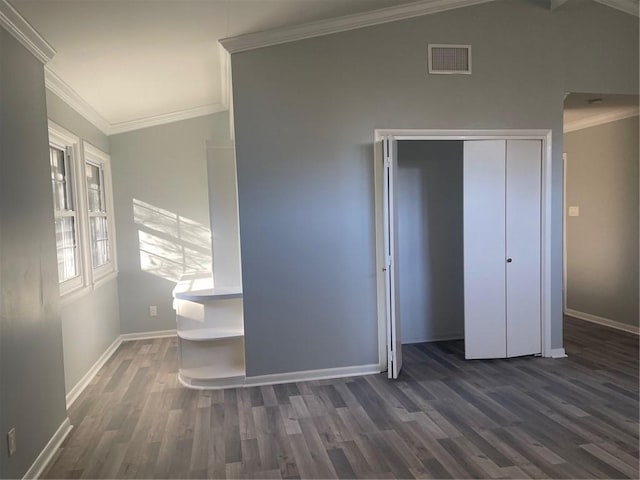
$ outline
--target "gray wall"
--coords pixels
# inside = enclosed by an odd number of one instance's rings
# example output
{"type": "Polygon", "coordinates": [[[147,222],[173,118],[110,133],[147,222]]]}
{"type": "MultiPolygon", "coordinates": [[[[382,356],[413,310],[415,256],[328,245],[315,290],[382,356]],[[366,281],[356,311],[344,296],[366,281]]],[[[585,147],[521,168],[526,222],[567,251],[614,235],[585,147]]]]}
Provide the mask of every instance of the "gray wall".
{"type": "Polygon", "coordinates": [[[552,253],[552,348],[562,347],[562,125],[563,91],[638,93],[638,18],[593,2],[571,1],[551,13],[544,1],[506,0],[235,54],[232,59],[248,375],[377,363],[377,340],[373,138],[374,128],[540,128],[553,130],[552,253]],[[426,75],[427,43],[473,44],[473,75],[426,75]]]}
{"type": "Polygon", "coordinates": [[[399,141],[398,146],[398,224],[401,337],[403,344],[464,337],[464,280],[463,245],[463,141],[399,141]]]}
{"type": "Polygon", "coordinates": [[[567,218],[567,308],[627,324],[638,326],[639,259],[638,254],[638,205],[639,122],[638,116],[569,133],[564,136],[564,144],[567,155],[567,205],[580,206],[580,216],[567,218]]]}
{"type": "Polygon", "coordinates": [[[126,333],[175,329],[175,313],[172,307],[172,291],[179,276],[187,269],[211,268],[211,238],[209,220],[206,149],[207,139],[214,144],[229,144],[228,112],[221,113],[110,136],[118,253],[121,333],[126,333]],[[158,306],[158,317],[149,317],[149,305],[158,306]]]}
{"type": "MultiPolygon", "coordinates": [[[[72,301],[63,301],[61,312],[65,377],[65,390],[67,394],[76,385],[120,334],[120,324],[116,278],[100,283],[80,298],[72,301]]],[[[85,140],[105,152],[109,153],[109,138],[51,92],[46,90],[48,118],[79,137],[81,141],[85,140]]]]}
{"type": "Polygon", "coordinates": [[[44,75],[43,65],[10,35],[0,27],[0,182],[0,404],[0,436],[2,440],[0,451],[0,478],[22,477],[66,417],[62,344],[52,199],[48,155],[48,141],[44,75]],[[11,428],[16,428],[18,451],[8,459],[5,434],[11,428]]]}

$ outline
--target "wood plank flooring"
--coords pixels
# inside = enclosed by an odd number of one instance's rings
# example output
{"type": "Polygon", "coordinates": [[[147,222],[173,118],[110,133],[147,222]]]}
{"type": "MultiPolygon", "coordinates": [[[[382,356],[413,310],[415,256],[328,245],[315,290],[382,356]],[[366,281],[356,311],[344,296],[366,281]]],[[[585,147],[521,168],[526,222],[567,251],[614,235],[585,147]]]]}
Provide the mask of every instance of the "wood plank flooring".
{"type": "Polygon", "coordinates": [[[44,475],[51,478],[638,478],[638,336],[568,318],[565,322],[566,359],[521,358],[508,360],[463,361],[463,341],[405,346],[402,379],[388,382],[384,374],[325,381],[316,381],[218,391],[195,391],[181,387],[177,380],[177,343],[175,338],[124,343],[69,410],[74,429],[44,475]]]}

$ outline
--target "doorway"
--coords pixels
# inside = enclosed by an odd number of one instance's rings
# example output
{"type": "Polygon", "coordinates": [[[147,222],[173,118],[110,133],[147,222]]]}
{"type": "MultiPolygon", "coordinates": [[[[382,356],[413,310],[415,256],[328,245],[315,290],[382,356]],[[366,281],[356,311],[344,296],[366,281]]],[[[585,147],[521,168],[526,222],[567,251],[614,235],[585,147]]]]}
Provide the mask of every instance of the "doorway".
{"type": "MultiPolygon", "coordinates": [[[[399,243],[418,241],[424,248],[424,220],[441,230],[428,242],[443,243],[442,232],[452,236],[452,248],[460,243],[460,209],[460,195],[446,194],[447,188],[454,188],[455,175],[460,180],[460,153],[471,145],[479,146],[480,151],[487,148],[501,148],[506,155],[507,145],[528,144],[517,140],[529,140],[538,146],[539,184],[539,210],[541,217],[538,236],[540,240],[539,281],[541,288],[539,299],[538,328],[541,332],[537,353],[550,357],[549,295],[550,283],[549,252],[550,242],[550,198],[551,132],[547,130],[503,131],[377,130],[375,155],[378,305],[380,369],[389,371],[389,378],[397,378],[402,364],[402,342],[460,338],[461,297],[459,257],[451,261],[451,270],[446,272],[441,263],[442,258],[434,257],[428,262],[415,262],[412,275],[418,285],[409,285],[416,292],[407,292],[400,285],[400,274],[398,264],[404,262],[406,271],[401,274],[407,278],[407,256],[400,253],[399,243]],[[425,180],[410,173],[412,160],[403,160],[399,169],[398,152],[416,150],[421,143],[424,149],[437,151],[441,161],[448,157],[451,163],[436,162],[425,168],[431,169],[431,177],[440,177],[437,187],[430,193],[431,199],[445,202],[440,211],[432,205],[419,213],[415,225],[397,208],[412,199],[411,189],[417,190],[425,180]],[[407,317],[409,329],[415,333],[415,319],[420,316],[427,321],[427,325],[416,338],[403,337],[401,324],[407,317]],[[420,298],[420,291],[434,291],[433,285],[439,280],[446,285],[448,298],[439,296],[437,300],[420,298]],[[412,298],[409,311],[403,317],[399,312],[401,303],[408,304],[407,298],[412,298]],[[409,238],[399,239],[397,231],[410,232],[409,238]],[[447,309],[446,320],[438,325],[437,321],[447,309]],[[453,218],[447,219],[447,210],[453,218]],[[391,219],[392,229],[386,220],[391,219]]],[[[471,199],[474,193],[467,191],[464,198],[471,199]]],[[[480,163],[478,171],[491,164],[480,163]]],[[[470,356],[467,351],[467,358],[487,358],[470,356]]],[[[466,156],[474,156],[473,149],[466,156]]],[[[474,305],[473,312],[482,305],[474,305]]]]}

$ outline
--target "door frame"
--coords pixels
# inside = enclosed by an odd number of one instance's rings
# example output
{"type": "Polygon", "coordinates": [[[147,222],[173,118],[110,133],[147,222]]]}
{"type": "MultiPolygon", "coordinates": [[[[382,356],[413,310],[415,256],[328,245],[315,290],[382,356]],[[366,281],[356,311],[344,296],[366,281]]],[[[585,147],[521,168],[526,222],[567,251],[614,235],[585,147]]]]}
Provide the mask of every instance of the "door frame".
{"type": "Polygon", "coordinates": [[[542,201],[541,210],[542,220],[541,267],[542,357],[553,357],[551,345],[551,237],[552,215],[551,203],[552,181],[552,129],[546,129],[421,129],[374,129],[374,187],[376,246],[376,267],[379,363],[380,371],[387,370],[387,327],[384,271],[385,263],[384,255],[383,202],[383,160],[381,144],[383,136],[391,137],[397,140],[526,140],[542,140],[542,201]]]}

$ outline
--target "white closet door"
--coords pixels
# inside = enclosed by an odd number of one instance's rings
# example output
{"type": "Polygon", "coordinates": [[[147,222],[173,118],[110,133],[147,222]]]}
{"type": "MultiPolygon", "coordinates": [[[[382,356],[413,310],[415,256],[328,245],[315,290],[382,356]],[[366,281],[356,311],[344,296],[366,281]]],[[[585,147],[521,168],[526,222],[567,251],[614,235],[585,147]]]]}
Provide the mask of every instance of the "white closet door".
{"type": "Polygon", "coordinates": [[[505,210],[505,158],[506,140],[464,141],[463,193],[464,239],[464,292],[465,322],[465,359],[493,358],[506,358],[506,307],[505,210]]]}
{"type": "Polygon", "coordinates": [[[400,319],[399,294],[398,250],[397,175],[398,170],[397,161],[397,141],[392,138],[384,137],[382,143],[384,163],[384,184],[383,188],[384,196],[384,245],[386,258],[385,263],[386,316],[387,322],[388,378],[398,378],[402,365],[401,323],[400,319]]]}
{"type": "Polygon", "coordinates": [[[507,317],[507,357],[541,353],[541,164],[542,146],[539,140],[508,140],[506,160],[506,248],[507,266],[506,271],[507,299],[506,303],[507,317]]]}

